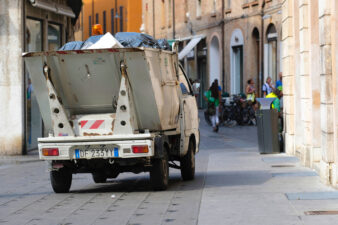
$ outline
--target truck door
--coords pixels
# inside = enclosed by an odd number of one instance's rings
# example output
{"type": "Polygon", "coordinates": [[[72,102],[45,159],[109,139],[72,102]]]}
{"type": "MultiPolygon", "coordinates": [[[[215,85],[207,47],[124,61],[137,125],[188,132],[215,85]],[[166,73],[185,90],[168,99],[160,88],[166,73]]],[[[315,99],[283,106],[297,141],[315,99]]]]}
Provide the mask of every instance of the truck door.
{"type": "Polygon", "coordinates": [[[189,137],[192,133],[197,132],[198,132],[198,113],[196,100],[194,95],[190,84],[184,72],[180,66],[179,69],[179,79],[180,87],[182,94],[182,100],[184,119],[185,125],[184,132],[186,137],[189,137]]]}

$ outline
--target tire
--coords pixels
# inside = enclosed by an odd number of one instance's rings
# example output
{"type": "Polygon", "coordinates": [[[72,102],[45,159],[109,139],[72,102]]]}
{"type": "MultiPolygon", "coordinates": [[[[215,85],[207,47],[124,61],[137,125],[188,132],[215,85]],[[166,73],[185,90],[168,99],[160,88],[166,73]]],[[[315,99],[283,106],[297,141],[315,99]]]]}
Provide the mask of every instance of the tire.
{"type": "Polygon", "coordinates": [[[150,181],[152,188],[156,191],[166,190],[168,186],[169,180],[169,171],[168,154],[166,150],[164,150],[163,153],[163,158],[156,158],[153,160],[152,167],[150,171],[150,181]]]}
{"type": "Polygon", "coordinates": [[[50,178],[52,187],[55,193],[68,193],[70,189],[72,181],[72,171],[66,168],[62,168],[57,171],[51,171],[50,174],[50,178]]]}
{"type": "Polygon", "coordinates": [[[182,179],[186,181],[189,180],[193,180],[195,175],[195,156],[194,151],[195,146],[192,140],[190,140],[189,143],[188,150],[187,154],[183,157],[182,157],[180,161],[181,171],[181,175],[182,179]]]}
{"type": "Polygon", "coordinates": [[[108,178],[101,173],[92,173],[92,176],[95,183],[105,183],[107,179],[108,178]]]}

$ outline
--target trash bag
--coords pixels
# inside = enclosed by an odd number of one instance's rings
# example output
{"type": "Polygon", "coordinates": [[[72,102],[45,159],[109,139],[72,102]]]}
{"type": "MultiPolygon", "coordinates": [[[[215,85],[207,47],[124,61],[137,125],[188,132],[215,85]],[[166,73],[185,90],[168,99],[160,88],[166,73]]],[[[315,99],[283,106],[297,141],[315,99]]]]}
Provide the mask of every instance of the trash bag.
{"type": "MultiPolygon", "coordinates": [[[[157,40],[155,39],[151,36],[146,34],[133,32],[117,32],[119,33],[115,34],[115,39],[119,42],[118,45],[120,45],[120,44],[124,47],[132,48],[137,47],[143,47],[160,49],[165,50],[171,50],[171,46],[170,45],[166,39],[161,39],[157,40]]],[[[72,50],[89,49],[93,44],[97,43],[100,39],[106,35],[107,35],[107,33],[104,35],[98,35],[89,37],[86,41],[82,42],[78,41],[70,42],[61,47],[60,50],[72,50]]]]}
{"type": "Polygon", "coordinates": [[[83,45],[83,42],[81,41],[71,41],[73,42],[69,42],[62,46],[59,50],[63,51],[68,50],[80,50],[82,45],[83,45]]]}
{"type": "Polygon", "coordinates": [[[103,35],[95,35],[97,36],[92,36],[87,39],[83,44],[81,47],[81,49],[86,49],[88,48],[95,43],[101,39],[101,37],[105,36],[103,35]]]}
{"type": "Polygon", "coordinates": [[[96,49],[113,48],[123,48],[123,45],[120,44],[113,35],[108,32],[104,35],[97,41],[90,46],[85,49],[96,49]]]}
{"type": "Polygon", "coordinates": [[[164,50],[170,50],[171,52],[171,47],[169,43],[166,39],[158,39],[157,42],[161,49],[164,50]]]}
{"type": "Polygon", "coordinates": [[[125,47],[133,48],[134,47],[144,47],[161,49],[161,48],[156,40],[151,36],[146,34],[133,32],[118,32],[115,36],[116,39],[125,47]]]}

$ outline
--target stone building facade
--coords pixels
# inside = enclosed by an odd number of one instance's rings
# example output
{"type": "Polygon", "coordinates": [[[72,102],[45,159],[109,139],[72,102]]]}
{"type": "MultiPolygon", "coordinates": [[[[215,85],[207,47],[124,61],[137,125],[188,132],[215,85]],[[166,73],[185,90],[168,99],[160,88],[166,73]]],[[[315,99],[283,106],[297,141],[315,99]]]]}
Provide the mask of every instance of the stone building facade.
{"type": "Polygon", "coordinates": [[[23,154],[28,150],[37,148],[37,137],[43,136],[43,124],[34,94],[34,88],[30,83],[29,75],[25,69],[23,61],[21,56],[23,52],[34,51],[39,51],[56,50],[66,42],[74,39],[73,34],[73,26],[76,20],[77,14],[81,9],[82,4],[81,0],[56,0],[52,1],[42,0],[2,0],[0,10],[0,100],[0,155],[10,155],[23,154]]]}
{"type": "Polygon", "coordinates": [[[337,92],[338,46],[338,19],[337,15],[338,9],[338,3],[334,0],[284,0],[282,21],[283,25],[283,52],[282,56],[283,66],[284,114],[286,123],[285,130],[286,152],[299,157],[304,165],[311,167],[317,170],[323,181],[336,187],[338,186],[338,116],[337,103],[338,97],[337,92]]]}
{"type": "Polygon", "coordinates": [[[79,17],[79,21],[81,29],[79,30],[82,36],[75,39],[82,41],[87,39],[91,34],[92,26],[95,24],[101,24],[103,28],[103,33],[109,32],[112,34],[119,32],[140,32],[140,29],[142,21],[142,0],[113,0],[109,1],[103,0],[83,0],[83,9],[79,17]]]}
{"type": "MultiPolygon", "coordinates": [[[[214,79],[218,79],[225,92],[232,94],[244,93],[247,80],[253,77],[259,91],[264,80],[270,75],[276,82],[278,73],[282,71],[281,56],[282,47],[281,42],[281,20],[282,0],[260,0],[256,1],[248,0],[143,0],[143,20],[144,32],[158,38],[174,39],[180,41],[179,52],[195,38],[200,38],[194,49],[181,61],[192,80],[199,79],[202,85],[200,95],[209,88],[214,79]]],[[[200,107],[204,101],[200,97],[200,107]]]]}

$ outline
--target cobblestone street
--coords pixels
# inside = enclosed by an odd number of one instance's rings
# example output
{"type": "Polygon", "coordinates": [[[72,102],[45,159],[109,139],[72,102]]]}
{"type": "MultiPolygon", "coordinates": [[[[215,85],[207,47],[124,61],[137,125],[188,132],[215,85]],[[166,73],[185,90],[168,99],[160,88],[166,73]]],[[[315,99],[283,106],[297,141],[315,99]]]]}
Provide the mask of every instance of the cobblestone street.
{"type": "Polygon", "coordinates": [[[91,175],[83,174],[74,175],[71,191],[67,194],[55,194],[50,185],[49,176],[45,162],[13,163],[3,164],[10,159],[1,159],[0,170],[0,224],[181,224],[316,224],[333,224],[338,218],[334,215],[305,215],[313,211],[326,211],[338,210],[338,193],[331,188],[320,183],[319,178],[315,172],[299,165],[298,159],[294,157],[289,157],[284,154],[268,155],[259,155],[257,147],[256,127],[245,127],[221,128],[219,133],[213,133],[201,118],[201,140],[200,151],[196,159],[196,177],[194,181],[182,182],[179,170],[170,169],[170,184],[167,191],[159,192],[152,191],[149,183],[148,174],[123,174],[105,184],[94,184],[91,175]]]}

